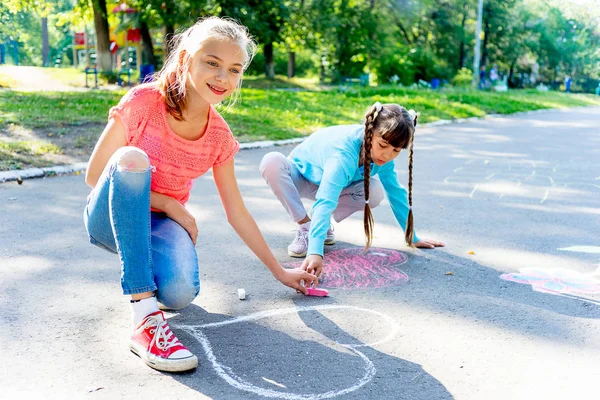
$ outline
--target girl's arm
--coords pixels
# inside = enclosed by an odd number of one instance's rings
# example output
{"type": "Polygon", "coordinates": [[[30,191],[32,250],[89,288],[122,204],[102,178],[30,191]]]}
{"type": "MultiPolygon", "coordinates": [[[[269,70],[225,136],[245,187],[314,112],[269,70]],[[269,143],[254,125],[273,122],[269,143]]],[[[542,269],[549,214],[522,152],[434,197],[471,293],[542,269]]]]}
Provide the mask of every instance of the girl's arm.
{"type": "Polygon", "coordinates": [[[266,243],[256,223],[247,209],[241,196],[235,175],[234,168],[234,161],[232,160],[223,165],[213,168],[214,179],[222,202],[227,219],[238,235],[254,253],[269,269],[275,278],[287,286],[291,287],[308,295],[306,288],[300,284],[302,279],[308,288],[312,282],[318,284],[317,277],[304,271],[299,269],[291,270],[287,270],[282,267],[277,260],[266,243]]]}
{"type": "Polygon", "coordinates": [[[87,167],[85,182],[93,189],[110,158],[118,149],[127,145],[126,138],[126,130],[125,126],[119,117],[112,117],[109,121],[95,146],[87,167]]]}
{"type": "Polygon", "coordinates": [[[337,206],[341,192],[348,184],[352,175],[351,169],[355,162],[353,158],[348,156],[344,157],[344,154],[338,153],[327,161],[324,166],[322,179],[316,194],[316,201],[313,205],[312,210],[312,219],[307,251],[307,255],[301,266],[301,268],[318,277],[322,274],[324,249],[323,250],[326,233],[330,225],[330,219],[333,212],[337,206]]]}

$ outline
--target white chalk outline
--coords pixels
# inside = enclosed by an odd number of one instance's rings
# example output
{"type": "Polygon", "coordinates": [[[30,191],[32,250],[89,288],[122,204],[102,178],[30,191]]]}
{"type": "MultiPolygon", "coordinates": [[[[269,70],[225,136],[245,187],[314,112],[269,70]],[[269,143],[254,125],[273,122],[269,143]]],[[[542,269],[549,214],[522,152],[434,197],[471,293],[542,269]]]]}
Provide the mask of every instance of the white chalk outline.
{"type": "Polygon", "coordinates": [[[398,333],[399,327],[391,317],[377,311],[353,306],[337,305],[320,305],[322,306],[296,307],[283,309],[263,311],[229,320],[196,326],[192,325],[178,325],[177,328],[187,331],[199,341],[203,348],[216,373],[229,384],[238,389],[256,394],[264,397],[279,398],[291,400],[317,400],[330,398],[349,393],[355,391],[370,382],[375,375],[376,370],[370,359],[356,348],[363,347],[371,347],[389,341],[398,333]],[[255,321],[260,319],[308,311],[335,310],[348,309],[361,311],[377,315],[385,320],[392,328],[389,334],[382,339],[373,342],[361,344],[349,344],[335,343],[348,349],[363,359],[365,366],[365,373],[355,385],[341,390],[335,390],[318,394],[297,394],[258,387],[246,381],[234,374],[230,367],[218,362],[213,352],[211,345],[201,329],[219,327],[241,322],[255,321]]]}

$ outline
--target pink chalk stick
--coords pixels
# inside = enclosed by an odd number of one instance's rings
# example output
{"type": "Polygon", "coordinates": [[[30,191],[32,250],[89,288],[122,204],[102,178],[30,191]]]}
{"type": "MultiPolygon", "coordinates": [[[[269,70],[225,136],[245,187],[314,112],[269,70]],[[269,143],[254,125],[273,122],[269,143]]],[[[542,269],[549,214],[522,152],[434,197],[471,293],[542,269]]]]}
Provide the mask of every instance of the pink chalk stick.
{"type": "Polygon", "coordinates": [[[306,288],[309,296],[314,296],[323,297],[328,296],[329,293],[328,290],[324,289],[316,288],[306,288]]]}

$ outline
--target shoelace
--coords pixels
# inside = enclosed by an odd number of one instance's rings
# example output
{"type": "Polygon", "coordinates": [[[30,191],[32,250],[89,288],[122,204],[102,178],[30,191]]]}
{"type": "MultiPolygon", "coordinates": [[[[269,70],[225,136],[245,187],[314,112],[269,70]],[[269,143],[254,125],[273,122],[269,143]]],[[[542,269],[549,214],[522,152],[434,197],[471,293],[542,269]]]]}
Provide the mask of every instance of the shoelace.
{"type": "Polygon", "coordinates": [[[301,242],[301,244],[306,245],[307,245],[308,241],[308,230],[304,229],[298,229],[296,233],[296,241],[301,242]]]}
{"type": "Polygon", "coordinates": [[[174,336],[173,332],[169,328],[167,322],[156,317],[153,316],[148,318],[145,324],[144,329],[148,328],[155,327],[155,329],[151,329],[150,333],[154,335],[152,340],[149,346],[151,347],[154,343],[160,350],[164,351],[179,344],[178,339],[174,336]]]}

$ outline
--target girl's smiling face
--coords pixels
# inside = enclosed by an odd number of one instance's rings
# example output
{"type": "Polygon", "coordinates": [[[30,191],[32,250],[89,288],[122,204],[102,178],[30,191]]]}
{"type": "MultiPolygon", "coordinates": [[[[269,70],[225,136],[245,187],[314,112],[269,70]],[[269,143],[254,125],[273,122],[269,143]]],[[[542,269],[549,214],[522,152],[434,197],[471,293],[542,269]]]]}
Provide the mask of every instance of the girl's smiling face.
{"type": "Polygon", "coordinates": [[[218,38],[212,38],[203,42],[202,44],[191,60],[188,73],[188,86],[193,89],[195,93],[192,93],[194,101],[198,98],[210,104],[218,104],[232,94],[239,84],[243,71],[243,67],[247,57],[245,51],[237,44],[230,40],[218,38]]]}
{"type": "Polygon", "coordinates": [[[371,157],[373,161],[376,165],[381,166],[388,162],[393,160],[400,154],[401,148],[392,146],[387,142],[381,136],[374,134],[372,138],[371,153],[371,157]]]}

